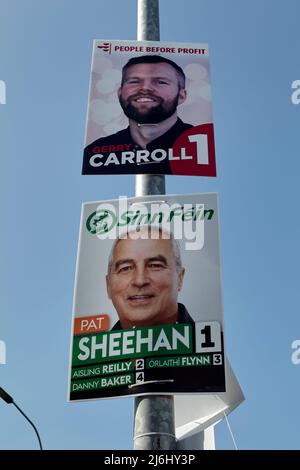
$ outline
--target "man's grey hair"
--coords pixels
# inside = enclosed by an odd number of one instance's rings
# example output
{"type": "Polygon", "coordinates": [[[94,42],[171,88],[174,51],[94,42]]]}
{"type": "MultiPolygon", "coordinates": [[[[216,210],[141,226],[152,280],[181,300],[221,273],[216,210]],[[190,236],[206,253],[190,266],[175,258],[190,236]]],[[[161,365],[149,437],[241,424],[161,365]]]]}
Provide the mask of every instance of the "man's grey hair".
{"type": "MultiPolygon", "coordinates": [[[[115,248],[120,241],[126,239],[133,239],[130,237],[130,233],[136,233],[141,232],[147,229],[149,235],[149,232],[156,231],[163,236],[159,239],[170,239],[172,247],[172,251],[174,256],[176,268],[177,271],[180,272],[182,268],[182,264],[180,248],[178,241],[174,237],[173,233],[166,229],[159,226],[149,225],[143,225],[134,228],[123,233],[119,235],[113,243],[108,260],[107,274],[109,275],[112,267],[115,248]]],[[[151,239],[156,239],[155,237],[151,239]]]]}

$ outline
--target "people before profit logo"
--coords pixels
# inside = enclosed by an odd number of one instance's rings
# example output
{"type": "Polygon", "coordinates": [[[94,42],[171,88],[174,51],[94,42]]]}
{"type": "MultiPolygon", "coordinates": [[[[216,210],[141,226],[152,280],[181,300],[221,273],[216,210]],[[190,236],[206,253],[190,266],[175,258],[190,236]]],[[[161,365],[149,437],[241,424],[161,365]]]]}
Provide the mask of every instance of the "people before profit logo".
{"type": "Polygon", "coordinates": [[[0,80],[0,104],[6,104],[6,85],[4,81],[2,80],[0,80]]]}
{"type": "Polygon", "coordinates": [[[104,52],[108,52],[111,53],[111,44],[109,43],[104,43],[100,45],[97,45],[97,49],[98,48],[104,51],[104,52]]]}
{"type": "Polygon", "coordinates": [[[293,351],[291,356],[291,360],[294,365],[299,365],[300,363],[300,339],[298,340],[294,340],[291,345],[291,348],[295,351],[293,351]]]}
{"type": "Polygon", "coordinates": [[[2,365],[6,364],[6,345],[4,341],[0,340],[0,365],[2,365]]]}
{"type": "Polygon", "coordinates": [[[294,80],[292,83],[291,88],[294,90],[291,96],[291,100],[294,105],[298,105],[300,102],[300,80],[294,80]]]}

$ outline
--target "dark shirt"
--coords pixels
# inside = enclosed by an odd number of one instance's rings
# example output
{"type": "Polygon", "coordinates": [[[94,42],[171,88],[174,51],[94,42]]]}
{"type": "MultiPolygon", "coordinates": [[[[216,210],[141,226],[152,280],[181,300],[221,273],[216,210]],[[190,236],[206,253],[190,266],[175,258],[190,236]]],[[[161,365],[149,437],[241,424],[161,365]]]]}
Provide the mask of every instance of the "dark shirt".
{"type": "MultiPolygon", "coordinates": [[[[82,174],[172,174],[167,156],[163,161],[152,163],[141,163],[143,164],[128,163],[116,165],[112,163],[106,166],[103,165],[96,167],[91,166],[89,162],[91,157],[96,154],[101,154],[105,156],[100,161],[104,163],[109,154],[114,152],[119,160],[122,152],[130,151],[143,150],[140,146],[134,142],[131,135],[129,127],[109,136],[97,139],[86,147],[85,146],[83,163],[82,174]]],[[[178,118],[175,124],[164,134],[148,143],[146,149],[150,152],[156,149],[162,149],[167,151],[171,148],[178,137],[185,131],[193,126],[184,122],[178,118]]]]}
{"type": "MultiPolygon", "coordinates": [[[[178,304],[178,315],[176,324],[177,323],[184,324],[188,323],[189,324],[195,324],[195,322],[189,314],[186,308],[183,304],[179,303],[178,304]]],[[[122,329],[120,321],[118,321],[113,327],[111,330],[111,331],[116,330],[120,330],[122,329]]]]}

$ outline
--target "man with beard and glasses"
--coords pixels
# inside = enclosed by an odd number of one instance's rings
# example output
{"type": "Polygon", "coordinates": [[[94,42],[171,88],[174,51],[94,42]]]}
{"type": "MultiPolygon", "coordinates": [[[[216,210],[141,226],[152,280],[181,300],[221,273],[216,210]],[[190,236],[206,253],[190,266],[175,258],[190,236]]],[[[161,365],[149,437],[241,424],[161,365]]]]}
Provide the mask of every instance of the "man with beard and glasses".
{"type": "MultiPolygon", "coordinates": [[[[194,126],[184,123],[177,115],[177,106],[181,104],[186,100],[185,77],[183,70],[174,62],[161,56],[153,55],[131,58],[123,68],[121,86],[118,91],[118,96],[120,104],[129,121],[129,127],[109,136],[97,139],[86,147],[84,153],[83,174],[112,173],[111,166],[117,165],[117,173],[128,173],[128,164],[132,173],[148,173],[171,174],[168,158],[161,159],[157,158],[149,163],[148,156],[142,157],[133,166],[134,158],[138,151],[145,150],[151,152],[157,149],[168,151],[173,145],[177,138],[185,131],[194,126]],[[119,161],[122,154],[125,161],[119,161]]],[[[145,152],[139,153],[145,156],[145,152]]]]}

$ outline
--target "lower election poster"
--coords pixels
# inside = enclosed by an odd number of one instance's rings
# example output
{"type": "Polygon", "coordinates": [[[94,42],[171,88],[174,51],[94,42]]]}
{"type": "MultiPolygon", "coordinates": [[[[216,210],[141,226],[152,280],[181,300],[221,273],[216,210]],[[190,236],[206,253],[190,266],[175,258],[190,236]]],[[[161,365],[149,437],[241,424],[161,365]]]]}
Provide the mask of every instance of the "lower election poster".
{"type": "Polygon", "coordinates": [[[150,196],[82,204],[82,211],[75,285],[69,393],[69,400],[81,400],[146,394],[213,393],[225,391],[225,375],[222,292],[221,285],[217,195],[211,194],[150,196]]]}

